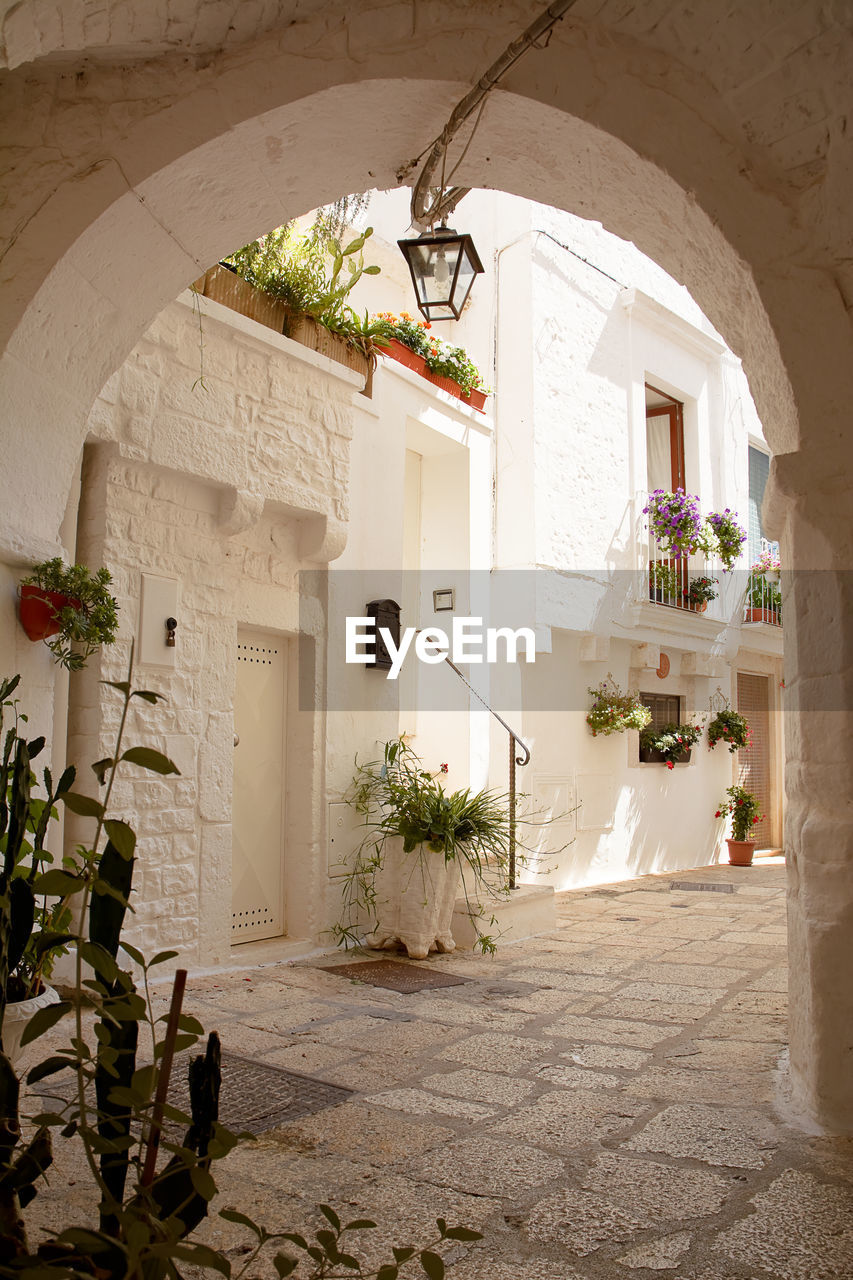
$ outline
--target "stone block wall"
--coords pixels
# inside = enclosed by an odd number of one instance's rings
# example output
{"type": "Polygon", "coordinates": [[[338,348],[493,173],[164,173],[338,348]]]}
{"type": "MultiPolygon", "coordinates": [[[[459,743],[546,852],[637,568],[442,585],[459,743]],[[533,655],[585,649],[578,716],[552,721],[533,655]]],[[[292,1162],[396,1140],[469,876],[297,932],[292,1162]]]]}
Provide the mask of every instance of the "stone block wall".
{"type": "MultiPolygon", "coordinates": [[[[123,367],[110,379],[93,407],[84,455],[77,537],[77,558],[110,568],[121,612],[120,640],[71,681],[68,758],[81,764],[80,785],[96,795],[96,784],[86,765],[113,752],[122,699],[100,681],[125,679],[132,639],[138,637],[142,575],[148,572],[178,581],[178,624],[173,666],[137,663],[133,683],[163,696],[156,708],[136,700],[128,722],[125,745],[151,745],[172,758],[181,775],[162,777],[123,765],[110,808],[133,825],[139,837],[133,916],[127,937],[145,950],[180,947],[183,961],[203,965],[226,961],[230,942],[232,758],[237,625],[244,624],[287,638],[298,631],[298,570],[318,564],[305,555],[329,556],[315,530],[336,530],[338,550],[345,530],[355,375],[276,335],[203,301],[204,386],[193,384],[199,376],[199,322],[190,305],[177,301],[157,319],[123,367]]],[[[282,787],[309,795],[289,816],[288,842],[299,848],[303,870],[295,876],[288,919],[296,936],[313,938],[321,924],[322,904],[312,880],[310,851],[322,834],[305,817],[315,811],[322,739],[303,717],[294,730],[299,746],[282,787]]],[[[67,839],[87,839],[86,823],[72,819],[67,839]]]]}

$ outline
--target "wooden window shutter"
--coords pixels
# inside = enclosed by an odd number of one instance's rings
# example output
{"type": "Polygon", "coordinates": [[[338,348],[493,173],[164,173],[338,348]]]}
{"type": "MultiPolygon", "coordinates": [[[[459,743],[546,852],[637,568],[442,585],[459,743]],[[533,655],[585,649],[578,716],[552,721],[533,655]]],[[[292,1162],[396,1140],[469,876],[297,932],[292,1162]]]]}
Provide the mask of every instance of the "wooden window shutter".
{"type": "Polygon", "coordinates": [[[751,730],[752,742],[737,753],[740,767],[740,785],[753,793],[764,816],[753,829],[753,837],[761,848],[772,844],[770,810],[772,802],[771,787],[771,749],[769,699],[769,676],[737,673],[737,709],[746,718],[751,730]]]}

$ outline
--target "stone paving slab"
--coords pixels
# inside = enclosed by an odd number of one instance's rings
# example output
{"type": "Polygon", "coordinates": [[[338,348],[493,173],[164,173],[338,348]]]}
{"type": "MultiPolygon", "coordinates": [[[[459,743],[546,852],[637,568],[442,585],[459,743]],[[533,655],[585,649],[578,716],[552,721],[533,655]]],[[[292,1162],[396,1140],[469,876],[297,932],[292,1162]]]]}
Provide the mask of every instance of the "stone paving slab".
{"type": "MultiPolygon", "coordinates": [[[[353,982],[313,962],[250,964],[251,947],[237,948],[233,972],[190,977],[185,1006],[237,1053],[354,1090],[350,1100],[281,1125],[217,1166],[222,1203],[243,1207],[271,1229],[300,1231],[319,1224],[315,1205],[323,1201],[379,1224],[362,1243],[368,1264],[389,1261],[389,1244],[425,1244],[433,1238],[436,1216],[484,1231],[482,1243],[442,1245],[449,1280],[645,1280],[846,1280],[853,1275],[853,1140],[814,1138],[791,1127],[773,1108],[785,1039],[784,866],[761,862],[752,868],[709,867],[557,895],[558,927],[545,937],[500,946],[494,958],[463,952],[429,958],[424,968],[470,979],[463,986],[406,995],[353,982]],[[672,879],[733,885],[732,894],[669,890],[672,879]]],[[[58,1204],[93,1211],[71,1143],[59,1143],[56,1166],[33,1208],[33,1233],[54,1225],[58,1204]]],[[[235,1273],[241,1265],[242,1230],[214,1216],[201,1228],[200,1237],[229,1250],[235,1273]]],[[[264,1257],[253,1267],[252,1278],[275,1280],[272,1262],[264,1257]]],[[[66,1033],[61,1023],[38,1047],[59,1045],[66,1033]]],[[[168,990],[159,990],[158,1013],[166,1007],[168,990]]]]}

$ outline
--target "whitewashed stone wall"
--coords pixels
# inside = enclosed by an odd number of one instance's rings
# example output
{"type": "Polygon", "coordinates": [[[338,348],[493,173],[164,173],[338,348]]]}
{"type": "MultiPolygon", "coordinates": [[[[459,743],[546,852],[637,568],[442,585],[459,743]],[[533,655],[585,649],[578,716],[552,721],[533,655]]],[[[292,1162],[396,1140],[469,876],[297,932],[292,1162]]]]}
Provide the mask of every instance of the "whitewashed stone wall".
{"type": "MultiPolygon", "coordinates": [[[[136,703],[125,741],[155,746],[175,761],[181,776],[160,778],[125,766],[112,803],[140,835],[134,917],[128,937],[146,949],[174,945],[196,965],[223,962],[230,946],[231,806],[236,628],[239,622],[290,637],[298,632],[298,570],[341,550],[345,531],[356,375],[204,299],[204,387],[192,385],[199,376],[199,323],[190,305],[179,300],[158,317],[125,365],[111,378],[93,407],[84,458],[78,544],[80,558],[110,567],[121,610],[121,642],[71,681],[70,759],[87,762],[111,753],[121,701],[97,679],[123,679],[139,616],[141,575],[147,571],[178,580],[180,587],[175,669],[137,666],[133,684],[155,690],[166,699],[155,708],[136,703]]],[[[287,835],[294,863],[289,884],[297,936],[315,938],[323,916],[322,884],[314,884],[323,826],[315,822],[323,736],[303,718],[294,727],[293,769],[300,774],[287,835]]]]}

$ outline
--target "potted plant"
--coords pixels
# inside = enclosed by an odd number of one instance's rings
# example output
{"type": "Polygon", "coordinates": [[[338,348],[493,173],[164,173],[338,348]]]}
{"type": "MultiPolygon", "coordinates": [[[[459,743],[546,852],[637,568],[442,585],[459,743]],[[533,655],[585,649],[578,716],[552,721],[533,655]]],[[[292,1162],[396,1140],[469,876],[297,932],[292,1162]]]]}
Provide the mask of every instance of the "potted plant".
{"type": "Polygon", "coordinates": [[[740,527],[730,509],[726,508],[723,512],[711,512],[706,518],[706,525],[709,532],[709,538],[706,544],[706,554],[718,554],[723,564],[723,571],[727,572],[733,569],[740,555],[743,544],[747,538],[746,532],[740,527]]]}
{"type": "Polygon", "coordinates": [[[712,750],[721,739],[726,742],[731,754],[751,743],[751,734],[748,723],[744,717],[730,707],[725,707],[717,713],[708,725],[709,746],[712,750]]]}
{"type": "MultiPolygon", "coordinates": [[[[116,772],[123,760],[159,775],[178,773],[171,761],[150,747],[121,747],[131,699],[156,704],[159,694],[131,688],[131,671],[126,681],[114,686],[124,699],[113,757],[92,766],[104,792],[103,802],[67,791],[60,796],[68,808],[95,821],[91,846],[78,846],[75,866],[46,873],[64,879],[66,892],[75,894],[75,931],[67,938],[75,953],[74,980],[67,1000],[39,1010],[27,1025],[24,1038],[28,1044],[68,1016],[69,1036],[27,1071],[28,1096],[9,1057],[4,1037],[0,1053],[0,1097],[4,1139],[0,1147],[0,1275],[62,1280],[72,1277],[118,1280],[169,1280],[187,1271],[231,1275],[231,1260],[224,1252],[192,1238],[217,1191],[213,1168],[241,1139],[218,1122],[221,1074],[219,1038],[211,1032],[204,1052],[192,1058],[187,1071],[188,1115],[166,1104],[175,1051],[195,1046],[204,1032],[197,1020],[181,1011],[186,970],[177,970],[168,1015],[154,1005],[149,982],[153,968],[177,957],[177,951],[162,951],[149,960],[121,937],[133,884],[136,836],[130,825],[107,815],[116,772]],[[38,1242],[29,1237],[27,1217],[53,1163],[53,1143],[61,1138],[79,1150],[76,1161],[88,1186],[82,1209],[58,1198],[45,1231],[45,1210],[36,1215],[38,1242]],[[73,1078],[73,1092],[54,1088],[53,1077],[73,1078]],[[141,974],[140,992],[128,967],[131,960],[141,974]]],[[[220,1218],[247,1231],[240,1273],[245,1274],[269,1246],[276,1275],[291,1276],[298,1266],[290,1252],[305,1253],[306,1280],[322,1280],[343,1264],[365,1277],[367,1264],[351,1257],[351,1233],[376,1227],[370,1218],[345,1222],[326,1204],[317,1206],[326,1226],[312,1236],[267,1231],[246,1214],[227,1207],[219,1211],[220,1218]]],[[[24,825],[24,810],[38,825],[45,813],[31,797],[23,808],[16,783],[16,801],[4,812],[2,872],[24,825]]],[[[479,1240],[481,1233],[436,1220],[437,1236],[417,1255],[423,1272],[433,1277],[442,1263],[434,1248],[442,1242],[479,1240]]],[[[20,931],[10,879],[0,889],[0,967],[7,962],[20,931]]],[[[17,718],[12,734],[20,782],[27,772],[17,718]]],[[[419,1252],[413,1248],[393,1248],[394,1261],[378,1269],[383,1275],[419,1252]]],[[[0,684],[7,707],[19,679],[0,684]]]]}
{"type": "Polygon", "coordinates": [[[744,614],[744,622],[763,622],[778,626],[781,621],[782,598],[780,588],[762,572],[751,571],[748,581],[744,614]]]}
{"type": "Polygon", "coordinates": [[[778,553],[769,547],[765,547],[758,559],[751,567],[750,572],[754,575],[760,574],[770,583],[776,585],[780,582],[781,562],[778,553]]]}
{"type": "Polygon", "coordinates": [[[671,771],[676,763],[688,763],[691,757],[691,748],[701,735],[701,726],[669,723],[659,730],[650,725],[640,733],[640,763],[664,763],[671,771]]]}
{"type": "Polygon", "coordinates": [[[700,514],[698,498],[680,488],[673,492],[659,489],[650,494],[647,506],[642,509],[649,518],[649,528],[655,539],[661,552],[681,558],[694,554],[702,544],[703,522],[700,514]]]}
{"type": "Polygon", "coordinates": [[[593,698],[593,704],[585,719],[593,736],[613,734],[631,729],[642,730],[651,722],[651,711],[641,701],[637,693],[623,693],[609,675],[597,688],[588,690],[593,698]]]}
{"type": "Polygon", "coordinates": [[[376,318],[384,327],[383,331],[387,342],[381,353],[413,370],[422,376],[426,376],[426,356],[429,350],[429,342],[427,332],[431,327],[430,323],[422,320],[417,322],[408,312],[402,312],[399,318],[391,312],[381,312],[376,318]]]}
{"type": "MultiPolygon", "coordinates": [[[[357,944],[367,916],[372,925],[364,941],[368,947],[389,948],[402,943],[410,958],[425,959],[430,951],[448,952],[456,948],[450,925],[460,886],[468,901],[475,902],[474,889],[488,888],[487,872],[502,874],[507,864],[510,836],[508,811],[502,795],[484,790],[473,794],[470,789],[447,792],[437,780],[446,770],[446,765],[435,775],[424,769],[419,758],[402,737],[385,744],[382,761],[359,764],[347,800],[363,818],[366,830],[344,890],[345,919],[335,930],[343,945],[357,944]]],[[[482,950],[492,950],[495,944],[478,927],[479,908],[472,907],[471,916],[482,950]]]]}
{"type": "Polygon", "coordinates": [[[386,311],[375,318],[384,325],[384,333],[389,343],[381,352],[413,369],[442,389],[480,411],[484,409],[488,393],[483,386],[481,374],[463,348],[452,346],[429,334],[431,323],[415,320],[408,312],[403,312],[399,318],[386,311]]]}
{"type": "Polygon", "coordinates": [[[753,828],[762,817],[754,794],[739,786],[728,787],[726,794],[730,798],[719,805],[714,817],[725,817],[731,814],[732,824],[732,836],[727,839],[730,865],[739,866],[751,866],[756,841],[749,838],[753,828]]]}
{"type": "Polygon", "coordinates": [[[44,640],[57,662],[71,670],[80,670],[100,645],[114,643],[118,625],[117,602],[108,589],[112,579],[107,569],[102,568],[93,573],[84,565],[67,566],[57,557],[37,565],[20,583],[20,617],[23,628],[31,640],[44,640]]]}
{"type": "Polygon", "coordinates": [[[347,297],[363,275],[379,274],[379,266],[363,264],[363,248],[373,229],[369,227],[345,245],[319,220],[304,236],[290,222],[237,250],[195,283],[200,292],[274,328],[289,337],[365,375],[367,394],[377,351],[385,346],[383,327],[374,320],[358,316],[347,303],[347,297]]]}
{"type": "Polygon", "coordinates": [[[55,805],[69,794],[75,775],[73,767],[65,770],[54,791],[50,769],[43,770],[45,798],[35,796],[35,778],[30,763],[44,750],[44,737],[28,740],[18,731],[26,719],[12,698],[21,677],[0,681],[0,740],[3,744],[0,765],[0,898],[8,921],[8,941],[0,957],[0,1022],[3,1050],[11,1062],[17,1061],[23,1029],[36,1011],[60,999],[48,982],[57,958],[66,951],[72,917],[69,899],[48,869],[54,858],[44,847],[49,824],[56,815],[55,805]],[[11,713],[15,723],[4,734],[4,719],[11,713]]]}
{"type": "Polygon", "coordinates": [[[677,601],[681,582],[681,576],[678,569],[673,565],[661,560],[654,560],[649,563],[649,598],[658,603],[665,603],[669,600],[677,601]]]}
{"type": "Polygon", "coordinates": [[[688,588],[684,591],[684,595],[691,609],[701,612],[706,611],[708,602],[717,598],[717,579],[701,576],[690,579],[688,588]]]}

